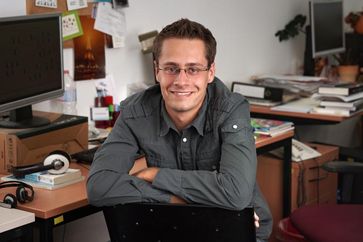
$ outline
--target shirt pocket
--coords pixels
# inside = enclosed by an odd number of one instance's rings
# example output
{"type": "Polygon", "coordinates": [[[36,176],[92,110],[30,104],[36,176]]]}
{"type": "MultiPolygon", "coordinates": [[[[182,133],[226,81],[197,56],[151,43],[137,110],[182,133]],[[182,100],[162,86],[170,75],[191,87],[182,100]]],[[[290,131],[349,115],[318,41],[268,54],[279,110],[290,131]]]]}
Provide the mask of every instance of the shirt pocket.
{"type": "Polygon", "coordinates": [[[171,158],[167,159],[168,158],[161,155],[147,154],[146,156],[147,166],[150,167],[168,168],[175,169],[177,168],[177,164],[176,163],[175,158],[171,158]]]}
{"type": "Polygon", "coordinates": [[[212,151],[210,151],[200,152],[197,157],[196,161],[197,167],[198,170],[202,170],[213,171],[219,170],[220,154],[220,149],[216,149],[212,151]]]}

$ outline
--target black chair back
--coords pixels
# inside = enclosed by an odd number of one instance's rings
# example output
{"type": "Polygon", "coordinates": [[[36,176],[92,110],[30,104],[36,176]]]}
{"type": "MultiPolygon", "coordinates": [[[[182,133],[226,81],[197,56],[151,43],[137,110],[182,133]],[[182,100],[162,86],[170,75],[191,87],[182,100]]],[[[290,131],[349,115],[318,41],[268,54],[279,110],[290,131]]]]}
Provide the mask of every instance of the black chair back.
{"type": "Polygon", "coordinates": [[[129,204],[106,207],[103,210],[110,237],[112,242],[194,242],[201,242],[205,241],[212,242],[256,242],[256,237],[253,213],[253,208],[249,208],[239,211],[235,211],[212,207],[193,205],[180,205],[162,204],[140,203],[129,204]]]}

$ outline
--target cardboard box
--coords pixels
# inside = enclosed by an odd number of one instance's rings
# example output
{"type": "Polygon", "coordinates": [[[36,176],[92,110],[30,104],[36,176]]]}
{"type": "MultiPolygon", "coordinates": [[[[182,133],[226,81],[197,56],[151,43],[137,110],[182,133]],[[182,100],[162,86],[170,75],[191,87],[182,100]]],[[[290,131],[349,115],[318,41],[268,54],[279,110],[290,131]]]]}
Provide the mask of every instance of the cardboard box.
{"type": "Polygon", "coordinates": [[[50,119],[51,124],[44,126],[35,128],[23,129],[0,129],[0,173],[6,173],[10,172],[11,167],[20,167],[27,166],[42,162],[52,151],[59,150],[72,154],[79,152],[88,148],[88,118],[80,116],[57,114],[53,113],[37,112],[37,115],[46,117],[50,119]]]}
{"type": "MultiPolygon", "coordinates": [[[[317,144],[307,144],[322,154],[322,156],[316,158],[305,160],[301,162],[292,162],[291,173],[291,212],[299,206],[311,204],[321,204],[325,203],[336,204],[337,179],[337,173],[329,173],[319,167],[326,162],[336,160],[339,154],[339,148],[334,146],[317,144]]],[[[273,227],[273,231],[269,241],[272,242],[278,241],[275,237],[277,229],[278,223],[283,217],[283,211],[282,207],[283,201],[283,174],[282,169],[283,161],[275,156],[268,154],[258,156],[258,161],[257,180],[261,190],[266,199],[272,214],[274,223],[273,227]]]]}

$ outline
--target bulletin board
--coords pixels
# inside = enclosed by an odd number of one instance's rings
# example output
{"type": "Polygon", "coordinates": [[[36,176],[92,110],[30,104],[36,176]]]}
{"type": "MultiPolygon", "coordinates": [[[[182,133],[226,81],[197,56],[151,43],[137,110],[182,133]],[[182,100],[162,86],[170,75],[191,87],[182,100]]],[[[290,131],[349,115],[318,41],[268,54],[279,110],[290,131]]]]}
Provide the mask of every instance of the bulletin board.
{"type": "MultiPolygon", "coordinates": [[[[61,13],[67,11],[67,5],[66,0],[57,0],[57,8],[48,8],[35,6],[35,0],[26,0],[26,13],[29,15],[33,14],[48,13],[52,13],[57,12],[61,13]]],[[[91,15],[93,6],[93,3],[89,2],[88,1],[88,6],[89,7],[76,10],[77,11],[79,15],[91,15]]],[[[73,48],[73,40],[66,40],[68,41],[64,41],[63,47],[66,48],[73,48]]]]}

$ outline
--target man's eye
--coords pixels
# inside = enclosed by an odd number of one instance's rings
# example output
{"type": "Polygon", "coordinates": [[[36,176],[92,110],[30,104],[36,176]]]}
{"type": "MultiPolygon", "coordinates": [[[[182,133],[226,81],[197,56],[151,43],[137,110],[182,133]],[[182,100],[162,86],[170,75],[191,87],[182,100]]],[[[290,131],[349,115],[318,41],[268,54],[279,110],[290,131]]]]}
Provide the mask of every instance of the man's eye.
{"type": "Polygon", "coordinates": [[[174,74],[178,72],[178,68],[176,67],[165,67],[164,70],[168,73],[174,74]]]}
{"type": "Polygon", "coordinates": [[[195,67],[191,67],[187,68],[188,75],[189,74],[193,74],[191,75],[195,74],[198,74],[200,70],[199,68],[195,67]]]}

